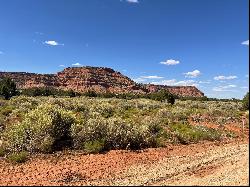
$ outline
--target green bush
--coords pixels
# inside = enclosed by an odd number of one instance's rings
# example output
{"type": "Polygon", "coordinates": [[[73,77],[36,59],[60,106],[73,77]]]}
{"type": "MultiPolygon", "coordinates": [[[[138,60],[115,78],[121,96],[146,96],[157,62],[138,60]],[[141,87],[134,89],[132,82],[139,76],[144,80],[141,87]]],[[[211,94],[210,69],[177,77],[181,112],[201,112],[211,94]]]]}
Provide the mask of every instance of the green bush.
{"type": "Polygon", "coordinates": [[[0,157],[1,157],[5,156],[6,152],[4,148],[2,147],[0,147],[0,157]]]}
{"type": "Polygon", "coordinates": [[[4,97],[5,99],[9,99],[13,96],[17,95],[18,93],[17,91],[15,82],[13,81],[9,78],[2,78],[4,79],[0,80],[0,95],[4,97]]]}
{"type": "Polygon", "coordinates": [[[39,106],[35,110],[31,110],[28,114],[25,115],[25,119],[20,123],[13,125],[7,129],[4,133],[4,137],[7,144],[7,148],[11,151],[17,151],[26,150],[32,152],[44,152],[46,153],[62,147],[67,143],[70,143],[71,139],[69,131],[72,124],[76,122],[76,118],[72,112],[66,111],[59,107],[55,105],[56,106],[45,104],[39,106]]]}
{"type": "Polygon", "coordinates": [[[157,135],[157,128],[153,127],[155,125],[153,120],[149,122],[144,121],[140,124],[136,124],[135,122],[122,120],[123,119],[112,117],[107,119],[97,115],[97,116],[86,121],[87,122],[73,124],[71,128],[71,135],[73,139],[75,148],[81,148],[84,143],[98,140],[103,139],[105,140],[105,150],[116,149],[139,149],[155,145],[155,139],[157,135]]]}
{"type": "Polygon", "coordinates": [[[73,145],[76,149],[80,149],[85,142],[88,142],[100,139],[105,136],[106,132],[106,122],[104,118],[97,114],[95,117],[94,115],[92,119],[91,117],[88,121],[82,120],[82,122],[76,123],[75,123],[72,125],[70,130],[72,139],[73,139],[73,145]]]}
{"type": "Polygon", "coordinates": [[[167,99],[167,102],[171,104],[172,106],[175,102],[175,99],[173,95],[169,95],[167,99]]]}
{"type": "Polygon", "coordinates": [[[170,126],[170,127],[175,133],[180,143],[185,144],[194,143],[198,142],[202,140],[211,140],[209,141],[220,140],[221,138],[221,134],[217,131],[213,129],[202,126],[193,126],[185,123],[183,124],[177,123],[170,126]]]}
{"type": "MultiPolygon", "coordinates": [[[[36,97],[19,96],[13,97],[9,100],[0,100],[0,137],[4,144],[7,153],[24,151],[49,153],[66,147],[78,149],[84,149],[89,146],[98,147],[96,142],[104,140],[104,150],[117,149],[138,149],[162,146],[167,142],[175,142],[190,143],[202,140],[216,140],[220,139],[220,132],[200,126],[192,126],[187,124],[191,119],[197,123],[210,122],[224,124],[228,122],[241,123],[242,109],[242,102],[222,101],[202,101],[190,100],[184,101],[176,100],[173,106],[165,102],[160,102],[144,98],[127,100],[129,99],[78,97],[71,98],[67,97],[36,97]]],[[[123,95],[124,97],[129,98],[131,95],[123,95]]],[[[142,95],[131,96],[132,97],[142,97],[142,95]]],[[[224,133],[225,129],[220,131],[224,133]]]]}
{"type": "Polygon", "coordinates": [[[84,145],[84,151],[89,154],[92,153],[94,154],[102,152],[104,149],[105,141],[103,140],[95,140],[93,141],[85,142],[84,145]]]}
{"type": "Polygon", "coordinates": [[[79,96],[79,93],[74,92],[72,89],[67,91],[53,88],[49,87],[41,87],[37,88],[29,88],[21,90],[21,94],[24,95],[32,97],[41,96],[65,96],[74,97],[79,96]]]}
{"type": "Polygon", "coordinates": [[[15,163],[22,163],[26,161],[27,161],[28,157],[28,153],[24,151],[20,151],[22,152],[13,153],[7,156],[7,158],[10,162],[15,163]]]}
{"type": "Polygon", "coordinates": [[[94,91],[90,90],[85,93],[84,94],[85,96],[92,97],[97,97],[99,95],[94,91]]]}
{"type": "Polygon", "coordinates": [[[12,110],[15,108],[11,106],[6,106],[1,108],[0,109],[0,114],[5,115],[3,116],[8,116],[11,112],[12,114],[12,110]]]}
{"type": "Polygon", "coordinates": [[[116,96],[115,94],[108,91],[106,93],[102,93],[98,94],[98,97],[105,98],[112,98],[116,96]]]}
{"type": "Polygon", "coordinates": [[[243,109],[245,110],[249,110],[249,92],[247,92],[247,93],[244,97],[242,101],[243,103],[243,109]]]}

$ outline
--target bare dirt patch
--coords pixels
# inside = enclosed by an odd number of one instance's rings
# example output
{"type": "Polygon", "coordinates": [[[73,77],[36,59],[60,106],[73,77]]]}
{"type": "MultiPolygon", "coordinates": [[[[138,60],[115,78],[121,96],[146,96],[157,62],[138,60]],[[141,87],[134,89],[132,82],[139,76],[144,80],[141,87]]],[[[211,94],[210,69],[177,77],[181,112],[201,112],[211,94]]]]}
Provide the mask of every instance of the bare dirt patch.
{"type": "Polygon", "coordinates": [[[28,162],[22,164],[14,165],[9,163],[4,160],[0,160],[0,184],[5,185],[167,185],[171,184],[176,185],[189,184],[193,185],[200,184],[241,184],[245,185],[249,182],[248,171],[248,139],[242,140],[212,143],[214,142],[204,142],[196,144],[186,145],[169,145],[165,148],[149,149],[141,151],[111,151],[105,154],[87,155],[80,151],[75,151],[59,152],[55,154],[47,155],[35,155],[30,158],[28,162]],[[232,176],[238,176],[239,181],[232,176]],[[235,175],[237,171],[239,174],[235,175]]]}

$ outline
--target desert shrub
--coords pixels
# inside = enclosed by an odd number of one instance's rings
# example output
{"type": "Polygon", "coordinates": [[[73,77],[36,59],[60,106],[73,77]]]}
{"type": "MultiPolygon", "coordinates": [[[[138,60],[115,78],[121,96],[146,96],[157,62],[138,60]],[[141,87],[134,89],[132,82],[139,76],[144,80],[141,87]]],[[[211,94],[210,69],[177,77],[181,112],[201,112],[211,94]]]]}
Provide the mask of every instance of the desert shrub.
{"type": "Polygon", "coordinates": [[[122,99],[126,99],[131,100],[132,99],[139,98],[139,96],[131,93],[123,93],[115,95],[116,98],[122,99]]]}
{"type": "Polygon", "coordinates": [[[8,101],[7,101],[0,97],[0,107],[2,107],[6,105],[8,101]]]}
{"type": "Polygon", "coordinates": [[[64,96],[75,97],[80,95],[79,93],[75,92],[72,90],[62,90],[49,87],[42,87],[38,88],[38,87],[36,88],[29,88],[21,90],[21,94],[24,95],[32,97],[43,96],[64,96]]]}
{"type": "MultiPolygon", "coordinates": [[[[245,111],[244,115],[243,115],[245,119],[245,127],[249,129],[249,110],[245,111]]],[[[241,120],[241,122],[242,122],[242,121],[241,120]]]]}
{"type": "Polygon", "coordinates": [[[103,117],[108,118],[114,115],[114,110],[115,110],[114,106],[106,102],[104,103],[103,101],[102,103],[98,103],[94,105],[91,106],[89,110],[90,110],[89,112],[91,113],[96,112],[100,113],[103,117]]]}
{"type": "Polygon", "coordinates": [[[127,122],[119,118],[109,118],[107,121],[107,132],[106,139],[107,143],[106,143],[110,149],[114,148],[115,149],[139,149],[145,147],[148,141],[149,135],[150,137],[149,132],[146,126],[138,125],[134,124],[131,122],[127,122]]]}
{"type": "Polygon", "coordinates": [[[28,157],[28,153],[24,151],[20,151],[22,152],[12,153],[9,155],[7,157],[8,160],[13,163],[22,163],[26,161],[27,161],[28,157]]]}
{"type": "Polygon", "coordinates": [[[141,120],[141,124],[143,124],[147,126],[151,137],[150,137],[148,146],[153,147],[163,147],[165,146],[165,142],[170,140],[171,138],[171,136],[163,127],[167,125],[166,123],[166,119],[164,118],[152,117],[148,116],[141,120]]]}
{"type": "Polygon", "coordinates": [[[0,146],[0,157],[1,157],[5,156],[6,152],[4,148],[0,146]]]}
{"type": "Polygon", "coordinates": [[[183,101],[189,100],[194,101],[208,101],[208,98],[205,96],[201,97],[179,97],[178,99],[182,100],[183,101]]]}
{"type": "Polygon", "coordinates": [[[8,116],[11,112],[12,114],[12,110],[15,108],[12,106],[4,106],[6,107],[1,107],[0,110],[0,114],[5,115],[3,116],[8,116]]]}
{"type": "Polygon", "coordinates": [[[106,132],[106,123],[105,119],[98,114],[95,115],[97,116],[94,116],[87,121],[83,121],[79,123],[74,123],[71,127],[71,131],[70,129],[71,135],[71,136],[73,139],[73,144],[75,148],[82,148],[82,144],[83,146],[84,142],[88,142],[100,139],[105,136],[106,132]]]}
{"type": "Polygon", "coordinates": [[[126,99],[109,98],[77,97],[72,98],[66,97],[47,97],[41,96],[37,97],[17,96],[7,100],[0,100],[0,136],[7,146],[6,148],[7,152],[19,152],[23,150],[31,152],[51,152],[64,147],[73,145],[75,149],[84,149],[85,144],[91,146],[95,147],[95,141],[104,140],[104,150],[115,149],[139,149],[149,147],[154,147],[163,146],[164,142],[170,142],[177,139],[183,143],[196,142],[203,139],[217,139],[218,134],[216,130],[206,129],[203,127],[197,127],[185,125],[191,117],[195,118],[197,123],[207,122],[211,122],[223,125],[231,121],[236,123],[241,122],[242,110],[242,102],[222,101],[206,101],[188,100],[184,101],[176,100],[173,106],[166,102],[161,102],[144,98],[126,100],[126,99]],[[166,133],[165,129],[169,130],[166,133]],[[184,124],[184,127],[180,127],[184,124]]]}
{"type": "Polygon", "coordinates": [[[10,105],[13,105],[17,107],[23,103],[32,103],[30,104],[35,105],[37,106],[40,100],[37,98],[25,96],[21,95],[21,96],[12,97],[9,102],[10,105]]]}
{"type": "Polygon", "coordinates": [[[84,151],[89,154],[92,153],[94,154],[102,152],[104,150],[105,142],[104,140],[95,140],[93,141],[85,142],[84,145],[84,151]]]}
{"type": "Polygon", "coordinates": [[[107,92],[98,94],[98,97],[105,98],[112,98],[116,96],[115,94],[108,91],[107,92]]]}
{"type": "Polygon", "coordinates": [[[5,127],[5,116],[1,115],[0,116],[0,134],[2,132],[5,127]]]}
{"type": "Polygon", "coordinates": [[[236,138],[240,136],[238,135],[234,132],[228,130],[226,131],[225,132],[225,136],[229,138],[236,138]]]}
{"type": "Polygon", "coordinates": [[[194,143],[203,140],[212,140],[210,141],[216,140],[220,140],[221,136],[220,132],[213,129],[202,126],[192,126],[188,124],[184,123],[184,124],[177,123],[172,125],[170,127],[174,132],[180,142],[180,143],[185,144],[194,143]]]}
{"type": "Polygon", "coordinates": [[[243,103],[243,109],[245,110],[249,110],[249,92],[247,92],[247,93],[244,97],[242,101],[243,103]]]}
{"type": "Polygon", "coordinates": [[[183,109],[182,109],[178,107],[171,110],[172,109],[165,109],[167,108],[161,109],[157,112],[157,116],[160,118],[164,118],[166,119],[168,124],[171,124],[177,122],[187,122],[188,120],[189,115],[190,117],[191,110],[183,109]]]}
{"type": "Polygon", "coordinates": [[[139,149],[151,146],[153,146],[156,135],[157,128],[152,127],[155,124],[137,124],[132,121],[126,121],[120,118],[111,117],[107,119],[97,114],[97,116],[89,119],[86,122],[73,124],[71,128],[71,135],[73,139],[75,148],[81,148],[84,143],[88,142],[95,141],[100,139],[105,140],[104,145],[106,150],[115,149],[139,149]]]}
{"type": "Polygon", "coordinates": [[[43,102],[38,99],[33,97],[21,96],[15,97],[17,96],[13,97],[9,100],[9,105],[13,107],[13,109],[12,113],[16,115],[23,115],[27,113],[31,110],[36,108],[39,104],[41,102],[43,102]]]}
{"type": "Polygon", "coordinates": [[[27,88],[29,89],[25,89],[21,91],[21,94],[24,95],[32,97],[40,96],[45,95],[43,96],[48,96],[53,94],[52,90],[51,90],[47,88],[27,88]]]}
{"type": "Polygon", "coordinates": [[[50,152],[55,149],[65,146],[64,144],[69,143],[66,141],[70,141],[69,130],[71,125],[76,121],[75,117],[73,113],[62,109],[62,108],[46,104],[44,104],[31,111],[25,115],[25,119],[20,123],[13,125],[7,129],[4,133],[4,137],[7,144],[8,149],[13,152],[13,151],[17,151],[26,150],[32,152],[38,151],[39,152],[50,152]]]}
{"type": "Polygon", "coordinates": [[[97,97],[98,95],[95,91],[91,90],[88,91],[83,94],[84,96],[93,97],[97,97]]]}

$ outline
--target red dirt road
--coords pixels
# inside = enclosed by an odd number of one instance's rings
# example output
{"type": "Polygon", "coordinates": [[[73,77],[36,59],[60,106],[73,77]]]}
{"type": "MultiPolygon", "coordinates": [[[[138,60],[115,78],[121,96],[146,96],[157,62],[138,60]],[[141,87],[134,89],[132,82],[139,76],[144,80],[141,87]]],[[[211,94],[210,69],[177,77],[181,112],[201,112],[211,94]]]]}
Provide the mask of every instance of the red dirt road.
{"type": "Polygon", "coordinates": [[[248,166],[249,158],[248,148],[249,149],[248,139],[243,140],[237,140],[225,142],[219,142],[215,143],[209,142],[187,145],[170,145],[165,148],[149,149],[137,152],[127,151],[111,151],[105,154],[92,155],[85,155],[81,152],[62,152],[50,155],[36,155],[31,157],[26,163],[13,165],[7,162],[3,159],[0,160],[0,184],[3,185],[249,185],[249,179],[248,166]]]}

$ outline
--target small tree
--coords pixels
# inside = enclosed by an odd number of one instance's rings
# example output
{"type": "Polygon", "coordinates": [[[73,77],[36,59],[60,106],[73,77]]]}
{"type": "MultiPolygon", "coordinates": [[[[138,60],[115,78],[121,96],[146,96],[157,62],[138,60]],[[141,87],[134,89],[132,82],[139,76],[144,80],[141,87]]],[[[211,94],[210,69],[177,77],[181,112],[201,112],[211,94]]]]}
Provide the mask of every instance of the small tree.
{"type": "Polygon", "coordinates": [[[242,101],[243,101],[243,106],[244,110],[249,110],[249,92],[247,92],[247,93],[244,97],[242,101]]]}
{"type": "Polygon", "coordinates": [[[97,97],[98,96],[96,92],[92,90],[88,90],[87,93],[86,91],[84,95],[90,97],[97,97]]]}
{"type": "Polygon", "coordinates": [[[2,95],[5,99],[9,99],[13,96],[17,95],[18,92],[17,91],[15,82],[13,81],[9,78],[2,78],[4,79],[0,80],[0,95],[2,95]]]}
{"type": "Polygon", "coordinates": [[[71,88],[68,93],[70,97],[76,97],[76,94],[71,88]]]}
{"type": "Polygon", "coordinates": [[[172,106],[175,102],[175,99],[173,95],[169,95],[167,99],[167,102],[171,104],[172,106]]]}
{"type": "Polygon", "coordinates": [[[173,95],[168,91],[163,89],[157,92],[153,93],[152,93],[148,95],[148,98],[151,99],[163,102],[163,101],[167,100],[167,102],[172,104],[172,106],[175,102],[175,98],[174,95],[173,95]]]}

